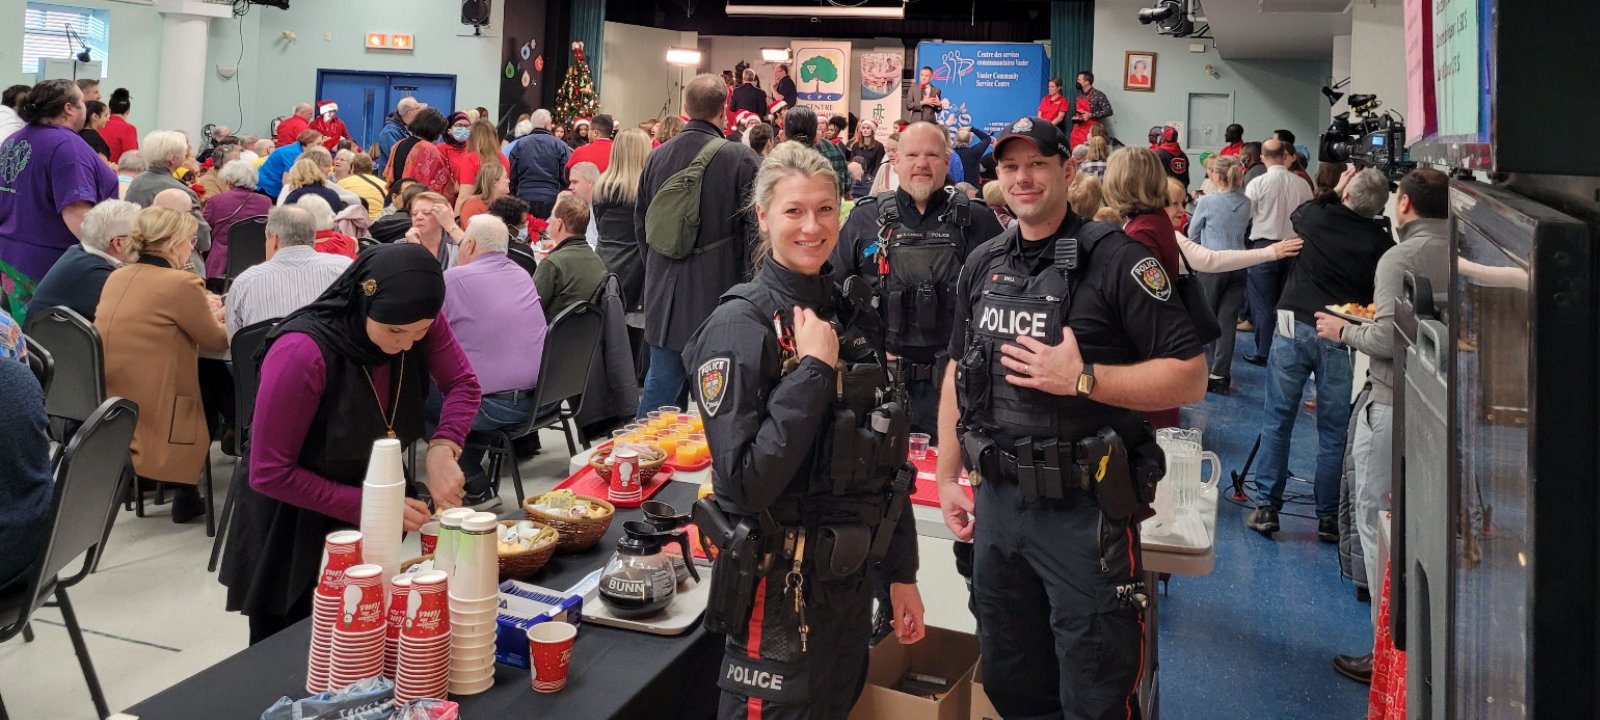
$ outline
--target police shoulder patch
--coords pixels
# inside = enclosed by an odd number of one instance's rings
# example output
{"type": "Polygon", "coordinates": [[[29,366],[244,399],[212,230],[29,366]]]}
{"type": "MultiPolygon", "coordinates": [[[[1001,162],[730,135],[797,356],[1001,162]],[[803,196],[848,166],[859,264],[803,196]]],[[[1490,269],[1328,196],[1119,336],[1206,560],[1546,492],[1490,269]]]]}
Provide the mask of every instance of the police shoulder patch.
{"type": "Polygon", "coordinates": [[[700,404],[708,416],[712,417],[716,416],[725,398],[730,378],[731,364],[729,358],[714,358],[702,363],[697,372],[697,382],[700,404]]]}
{"type": "Polygon", "coordinates": [[[1171,296],[1171,284],[1167,275],[1157,259],[1153,257],[1148,257],[1141,260],[1132,267],[1131,273],[1143,290],[1159,301],[1166,302],[1171,296]]]}

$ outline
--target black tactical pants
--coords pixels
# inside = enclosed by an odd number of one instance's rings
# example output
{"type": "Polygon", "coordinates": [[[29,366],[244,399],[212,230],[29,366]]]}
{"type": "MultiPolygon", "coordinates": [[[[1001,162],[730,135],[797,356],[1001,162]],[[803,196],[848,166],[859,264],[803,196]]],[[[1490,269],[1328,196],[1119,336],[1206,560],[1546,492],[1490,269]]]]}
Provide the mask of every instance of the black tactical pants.
{"type": "Polygon", "coordinates": [[[1063,501],[1041,500],[1023,505],[1016,482],[992,479],[977,488],[974,554],[974,584],[980,627],[985,687],[1000,714],[1007,719],[1127,720],[1140,717],[1136,693],[1142,660],[1143,615],[1126,597],[1141,577],[1137,526],[1105,519],[1091,497],[1071,490],[1063,501]]]}
{"type": "Polygon", "coordinates": [[[871,626],[871,590],[863,570],[844,580],[826,582],[807,580],[805,618],[810,628],[807,649],[802,653],[793,593],[785,592],[784,579],[790,566],[781,562],[762,580],[746,631],[728,636],[719,681],[721,692],[718,720],[844,720],[854,705],[865,683],[871,626]]]}

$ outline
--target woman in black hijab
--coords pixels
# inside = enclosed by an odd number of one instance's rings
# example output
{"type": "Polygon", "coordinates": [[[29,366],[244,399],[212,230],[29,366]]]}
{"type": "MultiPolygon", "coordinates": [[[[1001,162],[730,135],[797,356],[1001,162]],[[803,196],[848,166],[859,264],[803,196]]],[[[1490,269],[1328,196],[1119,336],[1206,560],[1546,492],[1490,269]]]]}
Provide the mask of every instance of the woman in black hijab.
{"type": "MultiPolygon", "coordinates": [[[[480,401],[480,385],[441,311],[446,289],[438,261],[419,245],[379,245],[363,253],[315,302],[289,315],[269,334],[262,354],[260,382],[250,435],[250,483],[242,492],[220,577],[229,590],[227,607],[250,616],[252,645],[309,615],[325,535],[360,523],[361,488],[373,441],[394,436],[407,446],[423,436],[423,408],[431,380],[445,398],[439,424],[428,443],[426,466],[428,490],[438,510],[461,505],[464,478],[456,461],[480,401]]],[[[411,532],[427,521],[431,513],[424,502],[407,498],[404,527],[411,532]]]]}

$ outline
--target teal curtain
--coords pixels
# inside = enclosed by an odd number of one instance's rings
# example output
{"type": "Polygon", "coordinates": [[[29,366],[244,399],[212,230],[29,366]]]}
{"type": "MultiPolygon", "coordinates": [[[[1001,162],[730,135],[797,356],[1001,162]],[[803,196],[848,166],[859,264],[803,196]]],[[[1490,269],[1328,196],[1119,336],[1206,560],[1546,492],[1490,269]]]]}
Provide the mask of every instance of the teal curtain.
{"type": "Polygon", "coordinates": [[[1063,92],[1075,106],[1077,93],[1075,77],[1080,70],[1089,69],[1100,74],[1110,73],[1113,69],[1097,69],[1093,67],[1094,7],[1092,0],[1052,0],[1051,5],[1050,30],[1050,48],[1052,77],[1060,78],[1064,84],[1063,92]]]}
{"type": "Polygon", "coordinates": [[[582,41],[596,94],[598,96],[602,75],[603,27],[606,15],[606,0],[577,0],[571,4],[570,38],[572,42],[582,41]]]}

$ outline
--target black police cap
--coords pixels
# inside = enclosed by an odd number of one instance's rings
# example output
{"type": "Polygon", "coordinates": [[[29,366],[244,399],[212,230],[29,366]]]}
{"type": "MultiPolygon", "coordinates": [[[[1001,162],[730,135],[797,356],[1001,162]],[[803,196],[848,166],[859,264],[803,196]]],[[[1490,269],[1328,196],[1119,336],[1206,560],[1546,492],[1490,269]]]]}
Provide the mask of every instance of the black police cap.
{"type": "Polygon", "coordinates": [[[1067,139],[1056,126],[1040,117],[1022,117],[1008,125],[1003,129],[996,143],[993,154],[997,158],[1006,143],[1015,138],[1025,138],[1032,142],[1041,154],[1048,156],[1070,157],[1071,151],[1066,145],[1067,139]]]}

